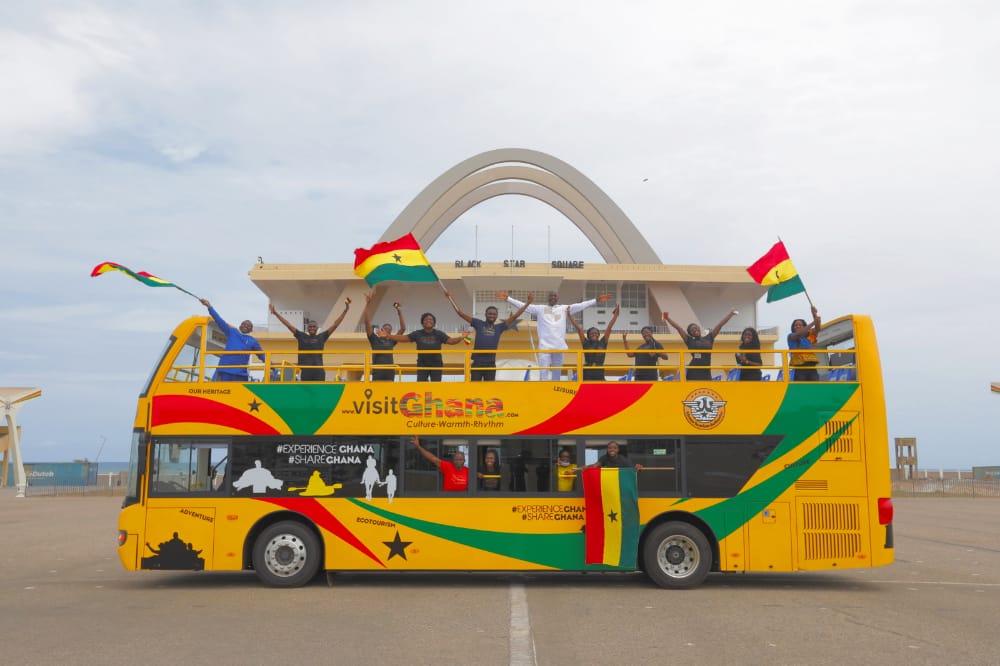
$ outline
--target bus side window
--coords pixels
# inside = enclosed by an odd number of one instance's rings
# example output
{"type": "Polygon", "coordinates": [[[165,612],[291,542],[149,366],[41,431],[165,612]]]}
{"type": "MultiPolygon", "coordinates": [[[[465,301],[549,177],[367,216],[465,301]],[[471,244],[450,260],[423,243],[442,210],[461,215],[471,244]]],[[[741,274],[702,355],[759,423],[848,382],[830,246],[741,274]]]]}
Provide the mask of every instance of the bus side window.
{"type": "Polygon", "coordinates": [[[638,488],[640,492],[675,494],[679,493],[679,440],[675,439],[660,438],[656,439],[629,439],[627,449],[630,460],[634,463],[643,465],[643,469],[638,476],[638,488]]]}

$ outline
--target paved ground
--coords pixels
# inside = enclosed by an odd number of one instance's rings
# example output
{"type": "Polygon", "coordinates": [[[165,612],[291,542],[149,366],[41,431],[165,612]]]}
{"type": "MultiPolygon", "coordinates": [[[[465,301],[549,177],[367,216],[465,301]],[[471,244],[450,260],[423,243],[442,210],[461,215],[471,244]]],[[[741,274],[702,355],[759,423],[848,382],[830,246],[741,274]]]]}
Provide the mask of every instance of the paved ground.
{"type": "Polygon", "coordinates": [[[115,553],[116,519],[120,498],[16,498],[6,489],[0,497],[0,663],[21,664],[179,663],[246,664],[664,664],[669,663],[728,664],[1000,664],[997,612],[1000,607],[1000,501],[993,499],[896,499],[896,564],[883,569],[786,575],[711,576],[700,589],[680,592],[656,589],[641,575],[339,575],[295,591],[263,588],[253,574],[124,572],[115,553]]]}

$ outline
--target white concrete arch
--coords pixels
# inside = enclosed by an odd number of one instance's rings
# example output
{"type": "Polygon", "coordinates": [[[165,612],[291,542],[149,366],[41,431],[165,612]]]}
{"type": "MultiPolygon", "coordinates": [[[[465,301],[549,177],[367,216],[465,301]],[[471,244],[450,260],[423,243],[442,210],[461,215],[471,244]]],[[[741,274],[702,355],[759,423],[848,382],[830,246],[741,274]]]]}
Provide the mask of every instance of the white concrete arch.
{"type": "Polygon", "coordinates": [[[386,242],[411,232],[425,250],[463,213],[487,199],[508,194],[519,194],[537,199],[560,211],[584,233],[607,263],[661,264],[655,252],[624,213],[596,184],[570,165],[547,154],[531,150],[510,148],[489,151],[468,159],[451,168],[428,185],[397,217],[379,240],[386,242]]]}

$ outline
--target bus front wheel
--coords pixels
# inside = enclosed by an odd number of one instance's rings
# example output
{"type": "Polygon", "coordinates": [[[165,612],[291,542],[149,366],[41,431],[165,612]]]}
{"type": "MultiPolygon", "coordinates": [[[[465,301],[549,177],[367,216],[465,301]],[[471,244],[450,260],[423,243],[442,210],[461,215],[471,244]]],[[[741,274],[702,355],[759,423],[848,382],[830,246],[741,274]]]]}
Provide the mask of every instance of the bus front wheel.
{"type": "Polygon", "coordinates": [[[654,528],[645,541],[643,552],[646,573],[659,587],[680,589],[695,587],[702,583],[708,574],[711,565],[712,553],[708,540],[698,528],[687,523],[674,521],[662,524],[654,528]]]}
{"type": "Polygon", "coordinates": [[[263,530],[255,542],[251,561],[257,574],[265,584],[275,587],[298,587],[310,581],[316,574],[320,566],[321,550],[319,541],[315,534],[303,524],[292,521],[283,521],[270,526],[263,530]]]}

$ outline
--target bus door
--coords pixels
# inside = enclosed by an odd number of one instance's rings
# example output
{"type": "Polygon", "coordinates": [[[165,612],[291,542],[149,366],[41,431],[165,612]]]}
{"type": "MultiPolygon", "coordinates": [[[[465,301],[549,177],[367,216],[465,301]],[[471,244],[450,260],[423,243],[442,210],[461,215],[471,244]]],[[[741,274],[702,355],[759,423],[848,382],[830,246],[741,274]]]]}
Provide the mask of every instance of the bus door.
{"type": "Polygon", "coordinates": [[[227,443],[186,438],[157,439],[153,444],[145,536],[140,557],[140,568],[148,569],[202,570],[213,556],[216,518],[215,498],[222,497],[226,484],[227,443]]]}

